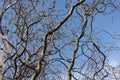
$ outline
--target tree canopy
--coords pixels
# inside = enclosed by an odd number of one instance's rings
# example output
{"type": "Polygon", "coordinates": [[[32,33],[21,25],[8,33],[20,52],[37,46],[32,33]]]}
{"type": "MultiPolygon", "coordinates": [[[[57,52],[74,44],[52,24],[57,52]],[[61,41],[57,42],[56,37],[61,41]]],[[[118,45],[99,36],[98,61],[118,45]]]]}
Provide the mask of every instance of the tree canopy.
{"type": "MultiPolygon", "coordinates": [[[[114,14],[115,10],[119,12],[119,0],[62,0],[0,0],[0,54],[1,58],[0,62],[0,72],[2,80],[116,80],[120,79],[120,73],[119,66],[115,67],[109,65],[108,60],[108,52],[115,50],[119,50],[119,48],[111,45],[115,43],[110,43],[110,40],[114,39],[119,40],[118,38],[116,39],[114,35],[110,32],[104,29],[100,29],[101,25],[96,25],[102,23],[102,21],[95,21],[103,15],[109,15],[114,14]],[[108,37],[109,35],[110,39],[108,37]]],[[[110,29],[111,25],[108,25],[107,28],[110,29]]],[[[109,20],[105,18],[104,20],[109,20]]]]}

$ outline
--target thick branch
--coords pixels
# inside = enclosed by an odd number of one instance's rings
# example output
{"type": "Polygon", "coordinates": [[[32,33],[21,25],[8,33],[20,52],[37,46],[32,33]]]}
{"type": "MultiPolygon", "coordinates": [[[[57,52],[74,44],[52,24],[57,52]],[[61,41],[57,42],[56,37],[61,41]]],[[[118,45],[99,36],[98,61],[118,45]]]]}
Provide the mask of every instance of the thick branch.
{"type": "Polygon", "coordinates": [[[46,33],[44,37],[44,46],[43,47],[42,54],[39,61],[38,60],[37,71],[39,72],[34,73],[34,74],[31,79],[31,80],[35,80],[40,72],[41,72],[41,67],[42,61],[44,58],[47,46],[47,37],[52,34],[60,28],[69,18],[72,14],[74,10],[78,5],[82,4],[85,0],[81,0],[73,6],[71,8],[69,12],[65,18],[60,22],[58,23],[59,24],[55,27],[56,28],[46,33]]]}

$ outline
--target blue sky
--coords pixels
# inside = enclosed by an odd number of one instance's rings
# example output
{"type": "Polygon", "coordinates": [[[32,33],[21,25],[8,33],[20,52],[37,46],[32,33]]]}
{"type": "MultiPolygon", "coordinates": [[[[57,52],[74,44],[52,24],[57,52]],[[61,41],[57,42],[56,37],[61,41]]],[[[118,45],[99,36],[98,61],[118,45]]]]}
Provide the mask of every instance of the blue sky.
{"type": "MultiPolygon", "coordinates": [[[[101,37],[102,41],[106,43],[109,43],[108,46],[109,44],[114,46],[111,47],[116,47],[120,48],[120,35],[119,37],[120,33],[120,16],[119,11],[115,11],[114,13],[107,15],[100,15],[102,14],[98,15],[97,15],[96,19],[95,17],[94,27],[96,30],[96,32],[99,32],[99,30],[104,30],[108,32],[114,37],[115,37],[115,38],[110,38],[112,37],[108,34],[109,35],[105,34],[102,33],[98,36],[101,37]],[[117,38],[118,39],[114,39],[116,38],[117,38]]],[[[105,53],[110,56],[108,58],[109,60],[109,64],[115,67],[116,66],[120,64],[120,51],[118,48],[117,50],[109,51],[105,53]]]]}

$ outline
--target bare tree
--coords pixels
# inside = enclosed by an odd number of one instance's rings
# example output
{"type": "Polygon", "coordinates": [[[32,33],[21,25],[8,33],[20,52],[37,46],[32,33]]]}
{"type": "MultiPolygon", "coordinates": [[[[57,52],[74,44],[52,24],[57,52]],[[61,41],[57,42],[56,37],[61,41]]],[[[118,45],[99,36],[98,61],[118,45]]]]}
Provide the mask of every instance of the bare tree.
{"type": "MultiPolygon", "coordinates": [[[[4,80],[65,80],[63,79],[70,80],[104,80],[108,79],[109,75],[109,69],[106,61],[107,57],[103,50],[104,49],[108,50],[98,37],[95,37],[95,29],[93,28],[93,24],[94,20],[98,14],[103,15],[101,14],[107,15],[111,14],[119,8],[117,0],[92,0],[88,1],[82,0],[1,0],[0,3],[0,41],[2,44],[1,50],[4,54],[4,59],[3,64],[5,65],[5,69],[2,73],[4,80]]],[[[106,34],[112,35],[109,32],[103,31],[106,34]]],[[[116,73],[111,75],[116,75],[116,73]]]]}

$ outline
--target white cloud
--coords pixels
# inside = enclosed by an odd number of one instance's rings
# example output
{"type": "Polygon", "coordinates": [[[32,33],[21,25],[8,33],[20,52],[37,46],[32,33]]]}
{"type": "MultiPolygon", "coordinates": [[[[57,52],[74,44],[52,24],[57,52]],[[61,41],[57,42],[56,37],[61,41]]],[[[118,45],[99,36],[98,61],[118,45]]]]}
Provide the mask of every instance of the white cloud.
{"type": "Polygon", "coordinates": [[[113,59],[109,59],[109,65],[110,65],[114,67],[116,67],[120,64],[118,60],[113,59]]]}
{"type": "Polygon", "coordinates": [[[118,67],[116,66],[120,65],[120,52],[117,52],[117,53],[109,55],[108,59],[109,61],[109,65],[113,66],[114,67],[118,67]]]}

